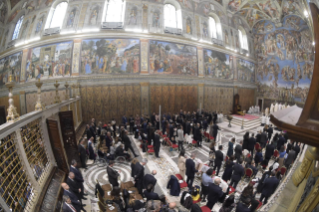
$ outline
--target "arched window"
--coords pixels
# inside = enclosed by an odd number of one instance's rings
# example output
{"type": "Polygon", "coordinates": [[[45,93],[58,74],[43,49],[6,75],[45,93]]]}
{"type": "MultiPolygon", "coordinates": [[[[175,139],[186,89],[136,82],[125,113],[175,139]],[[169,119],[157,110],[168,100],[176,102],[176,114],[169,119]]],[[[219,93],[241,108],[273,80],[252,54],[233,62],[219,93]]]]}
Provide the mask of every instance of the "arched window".
{"type": "Polygon", "coordinates": [[[51,28],[62,27],[63,21],[67,10],[68,4],[67,2],[62,2],[58,4],[57,3],[56,7],[52,8],[48,17],[46,24],[46,29],[51,28]]]}
{"type": "Polygon", "coordinates": [[[170,3],[165,4],[164,7],[164,26],[166,27],[182,29],[182,17],[181,10],[180,6],[176,3],[174,3],[180,7],[178,7],[176,6],[169,2],[170,3]]]}
{"type": "Polygon", "coordinates": [[[18,38],[19,36],[20,29],[22,25],[24,17],[25,16],[21,16],[16,25],[15,26],[14,32],[13,33],[12,40],[14,40],[18,38]]]}
{"type": "Polygon", "coordinates": [[[106,11],[105,17],[103,18],[103,22],[124,22],[125,5],[125,1],[121,0],[108,0],[104,9],[104,11],[106,11]]]}
{"type": "Polygon", "coordinates": [[[217,15],[213,14],[209,17],[209,25],[211,38],[222,40],[222,33],[220,21],[217,15]]]}
{"type": "Polygon", "coordinates": [[[244,29],[240,28],[239,30],[238,28],[239,38],[241,49],[247,50],[247,51],[249,50],[248,47],[247,35],[244,29]]]}

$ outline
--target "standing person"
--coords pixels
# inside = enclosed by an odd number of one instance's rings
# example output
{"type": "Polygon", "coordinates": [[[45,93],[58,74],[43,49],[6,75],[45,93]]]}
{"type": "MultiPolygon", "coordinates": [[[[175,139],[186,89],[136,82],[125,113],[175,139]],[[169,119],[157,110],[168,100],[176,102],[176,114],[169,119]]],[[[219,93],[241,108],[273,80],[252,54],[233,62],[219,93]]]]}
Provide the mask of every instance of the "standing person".
{"type": "Polygon", "coordinates": [[[185,150],[183,149],[182,149],[179,155],[178,162],[178,166],[180,173],[184,180],[185,180],[186,164],[185,150]]]}
{"type": "Polygon", "coordinates": [[[153,185],[154,188],[157,182],[157,180],[154,176],[158,173],[156,172],[158,171],[154,170],[150,173],[152,174],[146,174],[143,179],[144,186],[145,190],[149,184],[153,185]]]}
{"type": "Polygon", "coordinates": [[[156,131],[154,135],[154,148],[155,156],[158,158],[160,158],[159,154],[161,142],[160,144],[160,137],[157,131],[156,131]]]}
{"type": "Polygon", "coordinates": [[[117,171],[113,168],[114,166],[114,161],[110,161],[108,167],[107,165],[107,170],[108,178],[111,185],[112,183],[113,188],[116,187],[120,186],[119,185],[118,181],[118,177],[120,176],[118,171],[117,171]]]}
{"type": "Polygon", "coordinates": [[[87,155],[84,144],[85,144],[85,139],[82,139],[79,145],[78,146],[78,150],[80,155],[80,159],[82,167],[82,168],[87,169],[86,163],[87,157],[87,155]]]}
{"type": "Polygon", "coordinates": [[[230,157],[233,155],[234,144],[235,142],[235,138],[233,138],[229,141],[228,145],[227,156],[230,157]]]}
{"type": "Polygon", "coordinates": [[[255,211],[257,208],[259,204],[258,200],[254,199],[254,197],[252,196],[254,196],[253,192],[254,188],[252,182],[250,182],[244,189],[242,192],[241,197],[240,195],[240,200],[243,202],[245,202],[250,199],[251,200],[251,204],[250,211],[255,211]]]}
{"type": "Polygon", "coordinates": [[[210,183],[208,187],[209,192],[208,193],[208,201],[206,206],[212,210],[212,209],[217,201],[224,195],[224,193],[220,187],[221,179],[219,178],[215,178],[214,183],[210,183]]]}
{"type": "Polygon", "coordinates": [[[242,202],[238,202],[236,209],[236,211],[234,212],[251,212],[250,208],[249,207],[251,203],[251,199],[247,198],[244,202],[240,201],[242,202]]]}
{"type": "Polygon", "coordinates": [[[294,143],[292,139],[287,145],[287,149],[286,150],[287,154],[289,154],[289,152],[292,148],[293,147],[293,143],[294,143]]]}
{"type": "Polygon", "coordinates": [[[69,196],[65,195],[63,195],[63,206],[62,208],[63,212],[77,212],[80,210],[77,210],[75,206],[74,207],[69,196]]]}
{"type": "Polygon", "coordinates": [[[239,144],[238,143],[235,147],[235,159],[238,161],[242,159],[242,153],[243,149],[242,148],[243,141],[240,141],[239,144]]]}
{"type": "Polygon", "coordinates": [[[75,177],[73,172],[69,172],[68,179],[67,177],[66,182],[70,188],[70,192],[71,191],[77,196],[80,201],[82,200],[80,199],[85,199],[85,200],[88,198],[84,198],[81,193],[81,191],[80,184],[75,181],[74,179],[75,177]]]}
{"type": "Polygon", "coordinates": [[[234,201],[235,195],[230,195],[225,201],[219,211],[220,212],[231,212],[235,206],[235,202],[234,201]]]}
{"type": "Polygon", "coordinates": [[[261,134],[261,138],[260,143],[262,149],[265,148],[265,147],[267,143],[268,138],[266,133],[264,130],[261,134]]]}
{"type": "Polygon", "coordinates": [[[296,143],[296,145],[294,147],[295,153],[296,151],[294,159],[295,161],[300,151],[300,143],[296,143]]]}
{"type": "Polygon", "coordinates": [[[279,168],[278,166],[279,169],[283,166],[286,153],[284,144],[283,146],[281,146],[279,154],[279,159],[278,164],[279,162],[279,168]]]}
{"type": "Polygon", "coordinates": [[[197,143],[197,146],[200,147],[201,147],[202,138],[200,128],[200,123],[197,123],[194,128],[194,136],[193,134],[194,139],[197,143]]]}
{"type": "Polygon", "coordinates": [[[78,212],[80,212],[82,210],[86,212],[83,207],[87,206],[86,205],[81,203],[81,202],[76,195],[76,194],[73,193],[70,189],[70,188],[67,183],[62,183],[61,185],[64,190],[63,195],[69,196],[70,199],[72,204],[77,211],[78,212]]]}
{"type": "Polygon", "coordinates": [[[218,149],[215,153],[215,162],[214,160],[215,164],[213,170],[215,171],[217,167],[216,177],[217,176],[218,176],[220,169],[220,168],[222,164],[223,159],[224,161],[224,156],[222,152],[223,147],[221,144],[219,147],[219,151],[218,149]]]}
{"type": "Polygon", "coordinates": [[[234,161],[234,156],[230,156],[230,157],[226,162],[226,164],[224,172],[222,176],[222,179],[226,182],[231,179],[232,173],[232,168],[234,164],[233,159],[234,161]]]}
{"type": "Polygon", "coordinates": [[[257,150],[257,151],[255,155],[254,161],[255,161],[256,166],[259,166],[257,165],[263,161],[263,156],[260,148],[258,149],[257,150]]]}
{"type": "Polygon", "coordinates": [[[84,184],[84,179],[82,175],[80,170],[78,170],[77,165],[77,161],[73,159],[71,162],[70,171],[71,172],[73,172],[75,176],[74,180],[78,183],[80,184],[81,192],[82,196],[86,196],[89,194],[85,194],[84,191],[84,187],[83,182],[84,184]]]}
{"type": "Polygon", "coordinates": [[[206,202],[206,197],[208,193],[208,187],[210,183],[213,183],[212,177],[213,173],[213,168],[212,170],[211,168],[207,170],[206,173],[203,173],[202,178],[201,187],[202,185],[201,196],[202,202],[206,202]]]}
{"type": "Polygon", "coordinates": [[[125,151],[129,151],[127,150],[130,149],[135,157],[139,157],[138,156],[135,152],[131,144],[131,141],[129,137],[128,136],[128,132],[126,129],[123,137],[123,141],[125,146],[125,151]]]}
{"type": "Polygon", "coordinates": [[[133,115],[131,115],[129,119],[130,131],[132,134],[134,132],[134,128],[135,122],[133,115]]]}
{"type": "Polygon", "coordinates": [[[270,166],[268,171],[265,171],[263,174],[261,179],[259,180],[256,191],[254,194],[254,197],[257,193],[261,193],[262,191],[263,185],[266,179],[270,177],[271,175],[271,171],[272,173],[273,168],[274,167],[270,166]]]}
{"type": "Polygon", "coordinates": [[[279,135],[277,143],[277,149],[280,150],[281,150],[281,147],[284,146],[285,142],[285,138],[281,135],[279,135]]]}
{"type": "Polygon", "coordinates": [[[90,128],[91,137],[93,137],[93,140],[92,140],[95,144],[96,140],[96,129],[95,124],[96,123],[92,122],[90,128]]]}
{"type": "Polygon", "coordinates": [[[269,127],[267,131],[268,133],[268,139],[270,142],[273,132],[273,130],[272,125],[269,125],[269,127]]]}
{"type": "Polygon", "coordinates": [[[269,142],[266,147],[265,156],[265,160],[267,160],[267,164],[268,163],[272,156],[273,156],[275,147],[274,146],[272,142],[269,142]]]}
{"type": "Polygon", "coordinates": [[[139,194],[142,194],[143,185],[144,173],[144,167],[143,167],[146,163],[146,159],[143,159],[141,163],[138,162],[135,164],[134,171],[135,186],[138,190],[139,194]]]}
{"type": "Polygon", "coordinates": [[[256,141],[254,137],[254,132],[250,138],[249,137],[248,146],[248,150],[250,151],[251,155],[252,158],[253,156],[254,149],[255,147],[256,141]]]}
{"type": "MultiPolygon", "coordinates": [[[[213,135],[215,142],[217,140],[218,130],[220,130],[220,129],[216,123],[216,121],[214,121],[213,130],[213,135]]],[[[215,120],[215,116],[214,114],[214,118],[215,120]]]]}
{"type": "Polygon", "coordinates": [[[248,149],[249,147],[249,132],[246,132],[244,136],[243,137],[243,144],[242,149],[245,150],[245,149],[250,150],[248,149]]]}
{"type": "Polygon", "coordinates": [[[177,136],[178,146],[178,150],[181,151],[184,149],[183,145],[184,139],[184,135],[183,126],[181,126],[177,131],[177,136]]]}
{"type": "Polygon", "coordinates": [[[196,171],[195,164],[194,160],[195,158],[196,157],[194,153],[191,153],[191,158],[188,158],[186,161],[186,170],[187,180],[186,182],[188,185],[190,191],[192,188],[193,180],[194,182],[195,173],[199,171],[197,169],[196,171]]]}
{"type": "Polygon", "coordinates": [[[243,165],[242,167],[242,162],[244,161],[240,160],[232,167],[233,172],[231,177],[231,181],[229,185],[236,189],[236,188],[238,184],[238,183],[244,175],[245,174],[244,169],[243,165]]]}
{"type": "Polygon", "coordinates": [[[95,163],[96,156],[94,150],[93,142],[94,138],[92,136],[88,142],[88,148],[87,146],[89,153],[89,159],[94,160],[95,163]]]}
{"type": "Polygon", "coordinates": [[[262,190],[260,199],[259,200],[261,203],[265,198],[263,205],[267,204],[268,198],[273,194],[277,187],[279,183],[279,181],[275,176],[276,174],[274,170],[271,174],[271,177],[267,178],[264,182],[262,190]]]}
{"type": "Polygon", "coordinates": [[[294,146],[293,145],[287,156],[287,158],[286,158],[284,163],[286,168],[289,169],[291,164],[293,163],[296,153],[294,150],[294,146]]]}

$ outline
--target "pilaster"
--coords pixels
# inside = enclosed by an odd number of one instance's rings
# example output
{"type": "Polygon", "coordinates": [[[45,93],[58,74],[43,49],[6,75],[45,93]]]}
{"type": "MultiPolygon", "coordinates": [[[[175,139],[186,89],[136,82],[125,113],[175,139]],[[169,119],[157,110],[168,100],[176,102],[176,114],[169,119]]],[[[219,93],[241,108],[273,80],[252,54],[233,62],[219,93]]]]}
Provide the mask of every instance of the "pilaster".
{"type": "Polygon", "coordinates": [[[203,49],[202,47],[198,47],[197,49],[198,57],[198,77],[202,77],[200,78],[204,77],[205,73],[204,73],[203,58],[203,49]]]}
{"type": "Polygon", "coordinates": [[[20,91],[19,95],[20,101],[20,110],[21,116],[27,113],[26,106],[26,95],[25,91],[20,91]]]}
{"type": "Polygon", "coordinates": [[[150,113],[150,99],[149,95],[150,95],[149,83],[147,82],[142,82],[140,83],[141,89],[141,109],[142,115],[149,115],[150,113]]]}
{"type": "Polygon", "coordinates": [[[201,83],[199,84],[198,85],[198,108],[203,108],[204,104],[204,85],[205,84],[201,83]]]}
{"type": "Polygon", "coordinates": [[[78,40],[74,40],[73,52],[72,61],[72,72],[71,76],[79,76],[80,68],[80,60],[81,42],[83,40],[79,39],[76,39],[78,40]]]}
{"type": "Polygon", "coordinates": [[[141,58],[140,56],[141,60],[141,72],[139,73],[144,74],[149,74],[149,63],[148,65],[149,58],[148,53],[149,45],[149,41],[146,39],[142,39],[140,40],[141,44],[141,58]]]}

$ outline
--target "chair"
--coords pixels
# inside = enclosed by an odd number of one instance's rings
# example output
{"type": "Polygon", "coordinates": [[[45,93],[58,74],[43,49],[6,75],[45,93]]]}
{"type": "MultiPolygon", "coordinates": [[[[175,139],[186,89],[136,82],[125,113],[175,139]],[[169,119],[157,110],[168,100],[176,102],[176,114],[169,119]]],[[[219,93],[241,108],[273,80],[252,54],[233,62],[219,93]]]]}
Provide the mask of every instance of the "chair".
{"type": "Polygon", "coordinates": [[[243,178],[243,179],[248,178],[249,178],[249,182],[250,181],[253,175],[253,172],[251,168],[246,168],[245,170],[245,174],[243,178]]]}
{"type": "Polygon", "coordinates": [[[104,212],[108,210],[107,209],[106,205],[102,205],[104,204],[99,201],[98,204],[100,211],[104,212]]]}
{"type": "Polygon", "coordinates": [[[255,146],[255,150],[257,150],[261,148],[259,142],[256,142],[255,146]]]}
{"type": "MultiPolygon", "coordinates": [[[[111,184],[105,184],[100,187],[105,191],[111,191],[112,189],[112,188],[111,184]]],[[[100,184],[98,180],[96,180],[98,184],[100,184]]]]}
{"type": "Polygon", "coordinates": [[[196,146],[195,147],[198,145],[197,142],[198,141],[192,140],[192,146],[196,146]]]}
{"type": "Polygon", "coordinates": [[[251,154],[249,153],[245,156],[248,158],[252,157],[251,156],[251,154]]]}
{"type": "Polygon", "coordinates": [[[211,212],[210,208],[209,208],[206,206],[202,206],[201,209],[202,212],[211,212]]]}
{"type": "Polygon", "coordinates": [[[237,190],[231,186],[229,186],[229,191],[228,195],[234,194],[233,193],[237,190]]]}
{"type": "Polygon", "coordinates": [[[281,166],[280,172],[283,177],[286,173],[287,169],[284,165],[282,168],[281,166]]]}
{"type": "Polygon", "coordinates": [[[168,139],[166,141],[170,147],[170,152],[172,148],[173,151],[174,150],[178,150],[178,145],[174,144],[168,139]]]}
{"type": "Polygon", "coordinates": [[[261,203],[258,199],[259,204],[257,208],[255,209],[258,210],[262,205],[262,201],[261,203]]]}
{"type": "Polygon", "coordinates": [[[226,154],[225,161],[229,160],[229,158],[226,154]]]}
{"type": "Polygon", "coordinates": [[[178,183],[180,184],[180,187],[181,189],[189,186],[187,184],[184,180],[183,177],[179,174],[175,174],[175,176],[179,181],[182,180],[184,181],[182,183],[178,183]]]}
{"type": "Polygon", "coordinates": [[[280,155],[278,150],[276,148],[274,151],[273,158],[275,159],[279,157],[279,155],[280,155]]]}

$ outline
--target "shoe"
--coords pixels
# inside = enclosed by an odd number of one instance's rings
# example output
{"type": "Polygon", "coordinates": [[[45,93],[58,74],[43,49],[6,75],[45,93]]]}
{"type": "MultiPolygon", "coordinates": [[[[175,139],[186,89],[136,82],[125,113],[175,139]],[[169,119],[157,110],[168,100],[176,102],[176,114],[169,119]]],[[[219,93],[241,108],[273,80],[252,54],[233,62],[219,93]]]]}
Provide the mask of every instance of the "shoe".
{"type": "Polygon", "coordinates": [[[159,155],[157,158],[161,158],[159,155]]]}
{"type": "Polygon", "coordinates": [[[88,194],[84,193],[83,196],[88,196],[88,194]]]}
{"type": "Polygon", "coordinates": [[[202,200],[200,201],[202,202],[206,202],[206,200],[204,199],[202,200]]]}
{"type": "Polygon", "coordinates": [[[87,200],[87,198],[83,197],[80,199],[87,200]]]}
{"type": "Polygon", "coordinates": [[[82,208],[86,206],[86,204],[82,204],[82,208]]]}
{"type": "Polygon", "coordinates": [[[135,155],[135,157],[138,157],[140,155],[135,155]]]}
{"type": "Polygon", "coordinates": [[[88,212],[86,210],[82,208],[81,210],[85,212],[88,212]]]}

